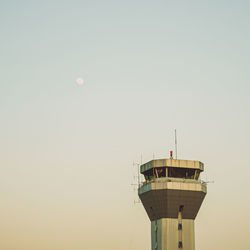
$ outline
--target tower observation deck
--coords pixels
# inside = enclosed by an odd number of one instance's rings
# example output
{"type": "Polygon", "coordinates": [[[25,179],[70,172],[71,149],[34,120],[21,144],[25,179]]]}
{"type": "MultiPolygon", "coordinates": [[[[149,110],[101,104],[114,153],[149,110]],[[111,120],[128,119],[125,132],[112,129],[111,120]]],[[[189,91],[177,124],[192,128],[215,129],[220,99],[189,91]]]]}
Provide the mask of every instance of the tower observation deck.
{"type": "Polygon", "coordinates": [[[200,174],[204,169],[204,163],[197,161],[169,159],[156,159],[148,162],[140,166],[140,172],[145,176],[145,182],[139,187],[138,191],[139,197],[148,215],[151,222],[151,250],[177,250],[181,249],[186,250],[195,250],[194,225],[194,221],[205,196],[207,191],[206,183],[202,182],[199,178],[200,174]]]}

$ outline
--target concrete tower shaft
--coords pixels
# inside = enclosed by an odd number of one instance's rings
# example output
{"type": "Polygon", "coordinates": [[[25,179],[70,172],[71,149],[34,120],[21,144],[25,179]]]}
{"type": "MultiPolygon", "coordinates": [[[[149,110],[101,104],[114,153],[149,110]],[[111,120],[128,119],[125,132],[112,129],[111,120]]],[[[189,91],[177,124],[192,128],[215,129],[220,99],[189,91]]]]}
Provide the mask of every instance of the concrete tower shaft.
{"type": "Polygon", "coordinates": [[[199,175],[204,169],[203,163],[196,161],[165,159],[154,160],[142,165],[140,169],[145,178],[145,182],[140,187],[138,191],[141,200],[151,222],[151,234],[152,250],[175,250],[180,249],[191,250],[195,250],[194,241],[194,221],[207,191],[206,188],[206,184],[199,180],[199,175]]]}

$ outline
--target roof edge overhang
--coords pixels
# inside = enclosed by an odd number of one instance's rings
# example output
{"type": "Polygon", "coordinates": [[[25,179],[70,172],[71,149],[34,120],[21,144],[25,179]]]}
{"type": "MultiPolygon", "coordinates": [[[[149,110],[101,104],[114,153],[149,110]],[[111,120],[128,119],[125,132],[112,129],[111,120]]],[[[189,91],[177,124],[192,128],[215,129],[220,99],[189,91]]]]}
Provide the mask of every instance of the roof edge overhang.
{"type": "Polygon", "coordinates": [[[147,171],[153,168],[167,167],[182,168],[193,169],[197,169],[201,171],[201,172],[204,171],[204,163],[200,162],[201,161],[187,160],[171,159],[165,158],[167,159],[160,159],[152,160],[140,166],[140,171],[142,174],[147,171]]]}

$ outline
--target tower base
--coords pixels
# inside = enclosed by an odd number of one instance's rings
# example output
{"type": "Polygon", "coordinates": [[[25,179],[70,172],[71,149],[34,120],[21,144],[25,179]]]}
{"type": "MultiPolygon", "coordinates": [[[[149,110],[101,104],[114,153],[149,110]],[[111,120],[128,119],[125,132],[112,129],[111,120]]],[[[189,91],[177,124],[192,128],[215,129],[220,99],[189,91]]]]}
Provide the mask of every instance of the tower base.
{"type": "Polygon", "coordinates": [[[181,217],[177,218],[164,218],[157,220],[151,221],[151,250],[179,250],[181,249],[186,250],[195,250],[194,226],[194,220],[190,219],[183,219],[181,217]]]}

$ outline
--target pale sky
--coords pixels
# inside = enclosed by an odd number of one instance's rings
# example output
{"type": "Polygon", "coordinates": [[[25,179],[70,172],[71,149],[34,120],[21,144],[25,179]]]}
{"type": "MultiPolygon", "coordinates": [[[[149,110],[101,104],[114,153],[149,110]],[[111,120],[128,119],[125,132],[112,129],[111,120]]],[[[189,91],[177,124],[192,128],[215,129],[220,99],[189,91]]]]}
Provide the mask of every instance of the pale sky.
{"type": "Polygon", "coordinates": [[[0,2],[0,116],[0,195],[1,199],[0,214],[0,250],[150,250],[150,222],[141,204],[134,205],[137,195],[132,186],[136,170],[132,165],[133,161],[139,162],[142,153],[143,163],[154,158],[167,158],[174,145],[174,128],[178,134],[178,158],[203,161],[205,166],[204,180],[215,181],[208,186],[208,193],[196,219],[196,250],[250,250],[250,208],[250,109],[250,0],[242,0],[136,1],[64,0],[44,1],[13,1],[0,2]],[[84,84],[80,86],[75,82],[78,77],[84,78],[84,84]]]}

